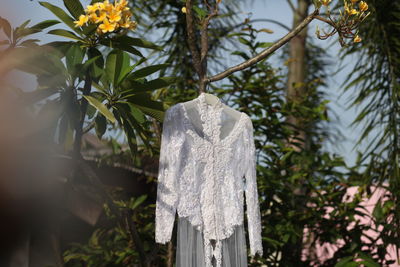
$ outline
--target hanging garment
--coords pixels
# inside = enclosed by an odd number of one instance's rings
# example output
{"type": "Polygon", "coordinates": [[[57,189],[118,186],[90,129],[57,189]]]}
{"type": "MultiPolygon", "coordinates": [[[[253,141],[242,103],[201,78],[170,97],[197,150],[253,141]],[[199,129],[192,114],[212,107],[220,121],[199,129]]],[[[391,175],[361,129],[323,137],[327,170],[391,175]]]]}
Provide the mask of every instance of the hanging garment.
{"type": "MultiPolygon", "coordinates": [[[[190,111],[191,117],[184,103],[175,104],[166,110],[163,125],[159,165],[156,207],[155,232],[155,241],[163,245],[171,239],[176,212],[179,218],[178,229],[177,262],[182,261],[194,250],[189,251],[189,245],[182,249],[182,239],[189,243],[197,249],[201,243],[204,252],[198,251],[189,262],[182,262],[180,266],[185,267],[213,266],[214,260],[217,267],[230,266],[223,263],[224,259],[235,258],[234,254],[224,250],[237,250],[246,251],[245,243],[242,239],[244,216],[244,203],[243,194],[245,194],[250,248],[250,255],[254,256],[257,252],[262,257],[261,222],[256,179],[256,160],[252,121],[246,113],[241,112],[238,120],[233,120],[224,109],[224,105],[219,98],[215,105],[206,104],[205,93],[201,93],[198,97],[190,101],[195,106],[190,111]],[[204,260],[204,265],[200,265],[202,256],[204,260]],[[187,237],[185,237],[185,225],[187,237]]],[[[244,253],[238,253],[242,258],[244,253]]]]}

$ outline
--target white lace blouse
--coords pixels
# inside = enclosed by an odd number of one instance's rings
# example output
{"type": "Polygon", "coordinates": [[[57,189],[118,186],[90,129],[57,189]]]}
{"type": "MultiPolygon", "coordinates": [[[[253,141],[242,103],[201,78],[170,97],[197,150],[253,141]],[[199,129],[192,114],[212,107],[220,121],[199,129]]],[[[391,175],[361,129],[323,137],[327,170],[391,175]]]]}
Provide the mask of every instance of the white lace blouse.
{"type": "Polygon", "coordinates": [[[256,160],[252,121],[246,113],[242,112],[238,120],[234,120],[224,112],[224,105],[219,98],[213,107],[205,102],[205,94],[201,93],[197,98],[193,99],[195,115],[189,116],[184,103],[175,104],[166,110],[163,125],[159,165],[156,208],[155,231],[155,239],[157,243],[164,244],[171,240],[176,211],[179,217],[186,217],[193,226],[204,234],[204,246],[206,258],[206,266],[211,266],[211,259],[214,254],[218,266],[221,266],[221,240],[230,237],[233,233],[235,226],[243,224],[244,214],[243,191],[246,199],[250,253],[253,257],[257,252],[262,257],[261,221],[256,179],[256,160]],[[210,242],[211,238],[217,241],[213,251],[210,242]],[[196,119],[203,128],[196,127],[196,119]]]}

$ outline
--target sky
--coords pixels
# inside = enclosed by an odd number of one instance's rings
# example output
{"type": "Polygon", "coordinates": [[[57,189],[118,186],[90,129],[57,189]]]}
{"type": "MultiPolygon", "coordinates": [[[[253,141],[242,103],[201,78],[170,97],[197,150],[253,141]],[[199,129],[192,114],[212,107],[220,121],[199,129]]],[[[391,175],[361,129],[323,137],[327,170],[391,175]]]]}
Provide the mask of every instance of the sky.
{"type": "MultiPolygon", "coordinates": [[[[327,82],[328,88],[324,89],[327,94],[330,102],[328,106],[331,111],[336,114],[337,118],[331,117],[332,120],[331,125],[337,128],[342,134],[344,138],[333,145],[328,143],[324,146],[324,150],[332,152],[344,157],[348,166],[352,166],[356,158],[356,151],[352,150],[353,146],[357,140],[361,132],[360,128],[349,127],[359,110],[353,108],[346,110],[350,96],[355,94],[354,90],[347,93],[339,97],[342,92],[341,83],[346,80],[346,75],[351,71],[354,58],[347,58],[342,66],[339,66],[339,61],[335,60],[341,47],[334,37],[331,41],[318,40],[314,34],[316,26],[324,27],[320,22],[311,22],[309,30],[310,34],[310,38],[314,38],[315,43],[326,49],[329,45],[328,52],[331,57],[334,64],[331,69],[332,73],[337,71],[340,67],[340,72],[331,75],[327,82]]],[[[0,12],[0,16],[6,18],[11,22],[14,28],[26,20],[31,19],[29,26],[46,19],[57,19],[48,10],[40,5],[37,1],[23,0],[2,0],[2,6],[0,12]]],[[[286,0],[255,0],[248,4],[243,4],[241,9],[243,18],[250,16],[251,19],[270,19],[278,21],[288,26],[291,26],[292,15],[286,0]]],[[[274,30],[273,34],[261,33],[259,38],[263,41],[271,42],[277,40],[288,32],[284,29],[274,24],[264,22],[253,24],[257,28],[266,28],[274,30]]],[[[23,89],[35,88],[37,82],[27,74],[21,78],[21,74],[11,73],[8,78],[16,85],[23,89]]],[[[62,1],[58,0],[49,0],[50,3],[61,6],[62,1]]],[[[59,38],[46,36],[44,40],[49,41],[57,40],[59,38]]],[[[281,67],[277,61],[272,61],[273,67],[281,67]]],[[[83,5],[89,1],[82,1],[83,5]]],[[[313,12],[311,8],[308,12],[313,12]]],[[[44,38],[43,34],[40,38],[44,38]]]]}

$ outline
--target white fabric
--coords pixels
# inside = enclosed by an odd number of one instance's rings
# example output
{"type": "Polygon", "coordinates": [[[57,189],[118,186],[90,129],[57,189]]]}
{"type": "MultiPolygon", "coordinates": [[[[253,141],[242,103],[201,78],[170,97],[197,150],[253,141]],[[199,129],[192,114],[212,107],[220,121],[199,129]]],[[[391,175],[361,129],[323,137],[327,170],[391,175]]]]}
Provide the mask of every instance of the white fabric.
{"type": "Polygon", "coordinates": [[[261,222],[256,179],[256,160],[252,121],[246,113],[242,112],[239,121],[233,120],[224,110],[224,105],[219,98],[213,107],[205,102],[205,94],[203,92],[191,102],[195,104],[193,110],[187,111],[184,103],[175,104],[166,110],[163,125],[159,166],[156,208],[155,231],[155,239],[157,243],[164,244],[171,240],[176,211],[179,217],[186,217],[190,224],[203,233],[206,267],[210,266],[214,255],[218,267],[221,266],[221,240],[228,238],[234,233],[235,226],[242,225],[244,220],[244,210],[243,191],[246,199],[250,253],[253,257],[257,253],[262,257],[261,222]],[[211,238],[217,241],[214,250],[210,243],[211,238]],[[202,126],[196,128],[196,124],[202,126]]]}
{"type": "MultiPolygon", "coordinates": [[[[192,226],[185,217],[178,217],[177,230],[176,252],[175,267],[206,267],[204,247],[204,238],[203,234],[192,226]]],[[[233,234],[228,238],[221,240],[222,263],[222,267],[248,267],[247,259],[248,259],[244,225],[238,225],[233,234]]],[[[214,267],[216,262],[214,257],[213,262],[214,267]]]]}

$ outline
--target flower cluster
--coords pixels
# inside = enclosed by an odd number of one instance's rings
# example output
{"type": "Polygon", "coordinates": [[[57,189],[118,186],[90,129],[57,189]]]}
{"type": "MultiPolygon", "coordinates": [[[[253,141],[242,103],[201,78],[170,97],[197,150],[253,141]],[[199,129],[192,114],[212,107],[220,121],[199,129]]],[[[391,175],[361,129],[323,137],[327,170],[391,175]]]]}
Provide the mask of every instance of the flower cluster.
{"type": "Polygon", "coordinates": [[[357,2],[360,0],[351,0],[351,2],[345,1],[344,6],[345,12],[350,15],[362,15],[364,12],[368,10],[368,5],[366,2],[362,1],[361,0],[358,4],[358,10],[357,7],[357,2]]]}
{"type": "MultiPolygon", "coordinates": [[[[368,4],[364,1],[354,0],[350,0],[350,2],[347,1],[349,0],[345,0],[344,5],[344,9],[348,17],[349,16],[354,16],[358,17],[356,19],[362,20],[365,15],[365,13],[364,12],[368,10],[368,4]],[[358,2],[358,6],[357,4],[358,2]]],[[[353,37],[353,42],[357,43],[362,41],[361,37],[357,34],[353,37]]]]}
{"type": "Polygon", "coordinates": [[[319,19],[326,22],[335,28],[329,33],[325,33],[321,35],[318,26],[316,32],[319,39],[326,39],[332,36],[336,33],[340,34],[339,35],[339,40],[342,45],[345,45],[344,39],[351,38],[354,43],[362,42],[362,40],[357,31],[359,24],[370,14],[365,12],[368,10],[368,5],[365,1],[355,0],[344,0],[344,12],[340,11],[340,17],[336,20],[331,17],[329,5],[332,0],[320,0],[321,5],[325,6],[327,10],[326,17],[328,18],[324,19],[325,18],[319,19]],[[357,33],[353,33],[354,30],[357,33]]]}
{"type": "Polygon", "coordinates": [[[80,15],[79,19],[76,21],[74,21],[76,27],[81,27],[90,23],[94,24],[98,24],[96,32],[99,34],[116,31],[120,28],[132,29],[133,30],[137,28],[137,23],[131,20],[132,14],[128,6],[127,0],[121,0],[110,3],[109,0],[106,0],[102,2],[97,2],[92,5],[88,5],[85,9],[85,14],[80,15]]]}

